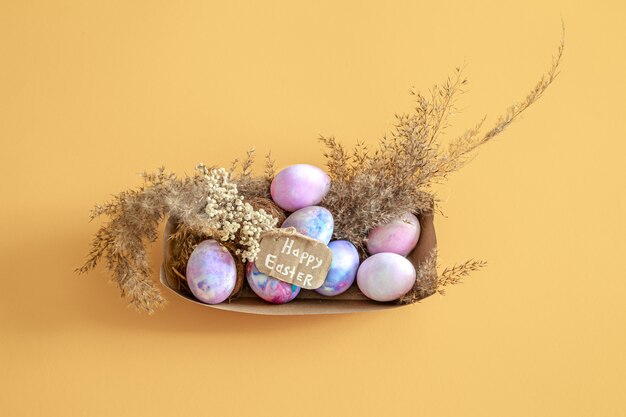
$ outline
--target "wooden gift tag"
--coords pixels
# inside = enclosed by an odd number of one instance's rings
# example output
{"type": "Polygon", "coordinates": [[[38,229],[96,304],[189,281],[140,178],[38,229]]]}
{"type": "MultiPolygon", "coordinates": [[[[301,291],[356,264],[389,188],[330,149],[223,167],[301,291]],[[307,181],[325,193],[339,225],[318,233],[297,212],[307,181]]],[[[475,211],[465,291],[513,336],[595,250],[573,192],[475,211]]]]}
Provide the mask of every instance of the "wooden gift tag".
{"type": "Polygon", "coordinates": [[[324,282],[332,261],[332,253],[328,246],[321,242],[296,232],[294,228],[272,230],[264,234],[260,243],[260,250],[255,265],[260,272],[278,279],[306,289],[315,289],[320,287],[324,282]]]}

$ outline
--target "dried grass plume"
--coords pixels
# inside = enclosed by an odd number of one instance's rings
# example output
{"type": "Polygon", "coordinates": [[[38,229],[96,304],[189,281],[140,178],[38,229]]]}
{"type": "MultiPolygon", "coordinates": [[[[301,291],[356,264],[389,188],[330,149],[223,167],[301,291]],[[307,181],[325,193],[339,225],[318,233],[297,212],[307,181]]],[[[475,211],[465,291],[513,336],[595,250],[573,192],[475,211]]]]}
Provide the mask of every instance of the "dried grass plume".
{"type": "Polygon", "coordinates": [[[528,108],[538,100],[557,77],[564,49],[564,35],[549,68],[523,100],[509,107],[495,122],[493,126],[484,130],[485,118],[480,120],[444,146],[441,140],[450,124],[450,118],[457,110],[458,98],[464,93],[467,81],[460,66],[440,85],[434,85],[426,94],[413,90],[414,106],[411,112],[396,115],[393,129],[378,142],[378,146],[372,149],[361,141],[350,151],[333,137],[321,137],[320,141],[325,145],[326,165],[332,180],[330,191],[322,203],[333,213],[335,220],[334,238],[351,240],[364,254],[365,242],[368,231],[395,218],[408,211],[418,214],[431,212],[437,208],[437,200],[433,190],[434,185],[447,179],[448,175],[460,169],[474,156],[477,149],[499,135],[528,108]]]}

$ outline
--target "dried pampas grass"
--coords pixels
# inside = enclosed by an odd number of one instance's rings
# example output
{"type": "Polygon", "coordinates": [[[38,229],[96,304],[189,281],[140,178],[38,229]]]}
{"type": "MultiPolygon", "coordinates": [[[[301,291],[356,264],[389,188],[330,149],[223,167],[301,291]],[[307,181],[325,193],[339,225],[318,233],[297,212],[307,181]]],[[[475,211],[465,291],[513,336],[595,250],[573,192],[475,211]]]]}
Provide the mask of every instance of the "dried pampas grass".
{"type": "MultiPolygon", "coordinates": [[[[91,219],[106,215],[109,219],[97,232],[92,242],[92,247],[83,266],[75,270],[80,274],[90,272],[103,258],[112,276],[112,281],[117,284],[123,297],[128,297],[132,306],[151,313],[165,301],[156,285],[150,278],[151,273],[145,245],[158,239],[160,221],[167,216],[177,220],[179,226],[171,238],[176,241],[177,252],[172,263],[181,289],[187,288],[184,273],[189,256],[197,244],[204,239],[215,239],[228,246],[238,263],[238,289],[243,283],[243,263],[237,253],[247,253],[253,243],[247,235],[243,241],[237,231],[225,241],[224,227],[216,222],[206,210],[208,198],[218,198],[222,188],[215,190],[207,173],[216,171],[200,165],[194,175],[180,179],[161,168],[155,172],[142,174],[144,182],[138,189],[120,192],[108,203],[96,206],[91,214],[91,219]]],[[[234,182],[242,181],[244,192],[251,196],[268,195],[259,184],[269,184],[267,177],[248,180],[245,169],[234,182]]],[[[270,217],[272,213],[252,208],[252,215],[263,219],[270,217]]],[[[272,226],[276,224],[279,218],[273,218],[272,226]]],[[[224,172],[218,169],[220,176],[224,172]]]]}
{"type": "Polygon", "coordinates": [[[511,106],[496,121],[493,127],[483,132],[484,118],[444,146],[440,141],[450,124],[450,117],[457,109],[457,102],[467,83],[460,67],[440,85],[435,85],[427,94],[412,90],[415,102],[412,112],[397,115],[393,129],[378,142],[378,146],[373,150],[360,141],[352,150],[347,150],[334,137],[321,137],[320,141],[325,145],[326,164],[332,180],[330,191],[322,203],[333,213],[335,220],[335,239],[346,239],[351,241],[364,253],[367,231],[400,216],[403,212],[430,213],[435,209],[437,201],[432,186],[446,179],[450,173],[457,171],[472,158],[477,148],[490,141],[502,132],[529,107],[538,100],[557,77],[564,48],[564,37],[561,42],[548,70],[522,101],[511,106]]]}
{"type": "MultiPolygon", "coordinates": [[[[415,104],[412,112],[397,115],[393,129],[378,142],[378,146],[373,150],[360,141],[349,151],[333,137],[321,137],[320,141],[325,145],[326,164],[332,180],[330,191],[322,203],[333,213],[335,221],[334,239],[347,239],[357,246],[362,255],[366,257],[366,240],[369,231],[407,212],[418,214],[429,214],[436,210],[438,201],[432,186],[446,179],[448,175],[460,169],[474,156],[477,149],[500,134],[527,109],[538,100],[557,77],[564,49],[564,38],[565,30],[563,25],[561,41],[548,69],[523,100],[507,108],[490,129],[483,129],[486,118],[482,119],[446,145],[442,144],[441,139],[450,124],[450,118],[457,110],[457,102],[467,83],[462,68],[458,68],[440,85],[436,85],[427,93],[411,90],[415,104]]],[[[429,259],[418,267],[415,287],[400,302],[411,303],[436,292],[444,294],[446,285],[457,284],[470,273],[486,266],[483,261],[471,261],[446,269],[439,275],[436,270],[436,252],[429,259]]]]}
{"type": "Polygon", "coordinates": [[[401,304],[411,304],[436,293],[441,295],[445,295],[446,286],[451,285],[456,285],[462,283],[464,279],[472,273],[478,271],[487,265],[486,261],[476,260],[469,260],[463,263],[446,268],[439,274],[437,270],[437,252],[435,249],[428,257],[417,265],[416,270],[416,281],[412,289],[398,301],[401,304]]]}

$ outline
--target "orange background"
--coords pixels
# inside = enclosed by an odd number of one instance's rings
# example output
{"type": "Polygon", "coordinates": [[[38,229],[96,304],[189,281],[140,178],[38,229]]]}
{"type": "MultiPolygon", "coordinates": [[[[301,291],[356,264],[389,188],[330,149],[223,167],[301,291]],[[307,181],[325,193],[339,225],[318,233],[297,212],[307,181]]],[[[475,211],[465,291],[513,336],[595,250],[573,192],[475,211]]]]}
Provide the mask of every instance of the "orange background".
{"type": "MultiPolygon", "coordinates": [[[[555,1],[403,2],[169,2],[163,1],[41,2],[0,0],[0,162],[3,230],[1,272],[0,414],[4,416],[271,415],[620,416],[625,414],[626,329],[625,230],[625,107],[624,3],[555,1]],[[81,263],[99,222],[87,223],[91,205],[140,182],[136,173],[162,165],[179,174],[190,173],[198,162],[224,165],[254,145],[261,155],[271,149],[279,165],[301,162],[323,164],[318,134],[335,135],[349,145],[362,138],[372,144],[390,128],[394,113],[410,109],[409,86],[426,89],[465,61],[471,84],[451,134],[487,114],[489,122],[511,102],[521,99],[547,67],[559,40],[561,15],[567,24],[567,47],[561,76],[542,100],[506,133],[439,189],[445,215],[435,219],[444,266],[473,257],[489,260],[489,267],[443,297],[434,296],[417,305],[389,312],[325,317],[264,317],[220,312],[194,305],[168,294],[169,307],[153,316],[139,315],[122,301],[103,267],[83,278],[71,272],[81,263]]],[[[158,244],[152,250],[155,268],[160,262],[158,244]]]]}

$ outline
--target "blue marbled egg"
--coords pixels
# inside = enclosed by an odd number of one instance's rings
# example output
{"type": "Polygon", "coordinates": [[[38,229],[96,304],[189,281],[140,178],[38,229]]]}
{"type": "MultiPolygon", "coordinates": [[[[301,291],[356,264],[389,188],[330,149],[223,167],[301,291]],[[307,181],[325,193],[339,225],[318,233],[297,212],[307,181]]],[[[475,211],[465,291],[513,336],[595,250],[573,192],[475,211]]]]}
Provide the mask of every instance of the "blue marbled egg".
{"type": "Polygon", "coordinates": [[[266,301],[276,304],[282,304],[292,301],[299,293],[301,288],[293,284],[287,283],[262,273],[258,270],[253,262],[248,262],[246,269],[246,274],[247,280],[253,292],[266,301]]]}
{"type": "Polygon", "coordinates": [[[205,240],[196,247],[191,254],[186,267],[186,276],[189,287],[194,296],[199,300],[208,304],[217,304],[226,300],[232,292],[235,286],[237,278],[237,273],[235,260],[228,250],[218,242],[214,240],[205,240]]]}
{"type": "Polygon", "coordinates": [[[281,228],[294,227],[300,233],[327,244],[330,242],[334,228],[334,220],[330,211],[325,208],[318,206],[310,206],[298,210],[288,216],[282,225],[281,228]]]}
{"type": "Polygon", "coordinates": [[[359,265],[359,254],[356,248],[351,242],[344,240],[337,240],[329,243],[328,245],[332,252],[333,256],[330,268],[323,285],[315,290],[318,293],[325,296],[334,296],[345,292],[353,283],[355,279],[359,265]]]}

